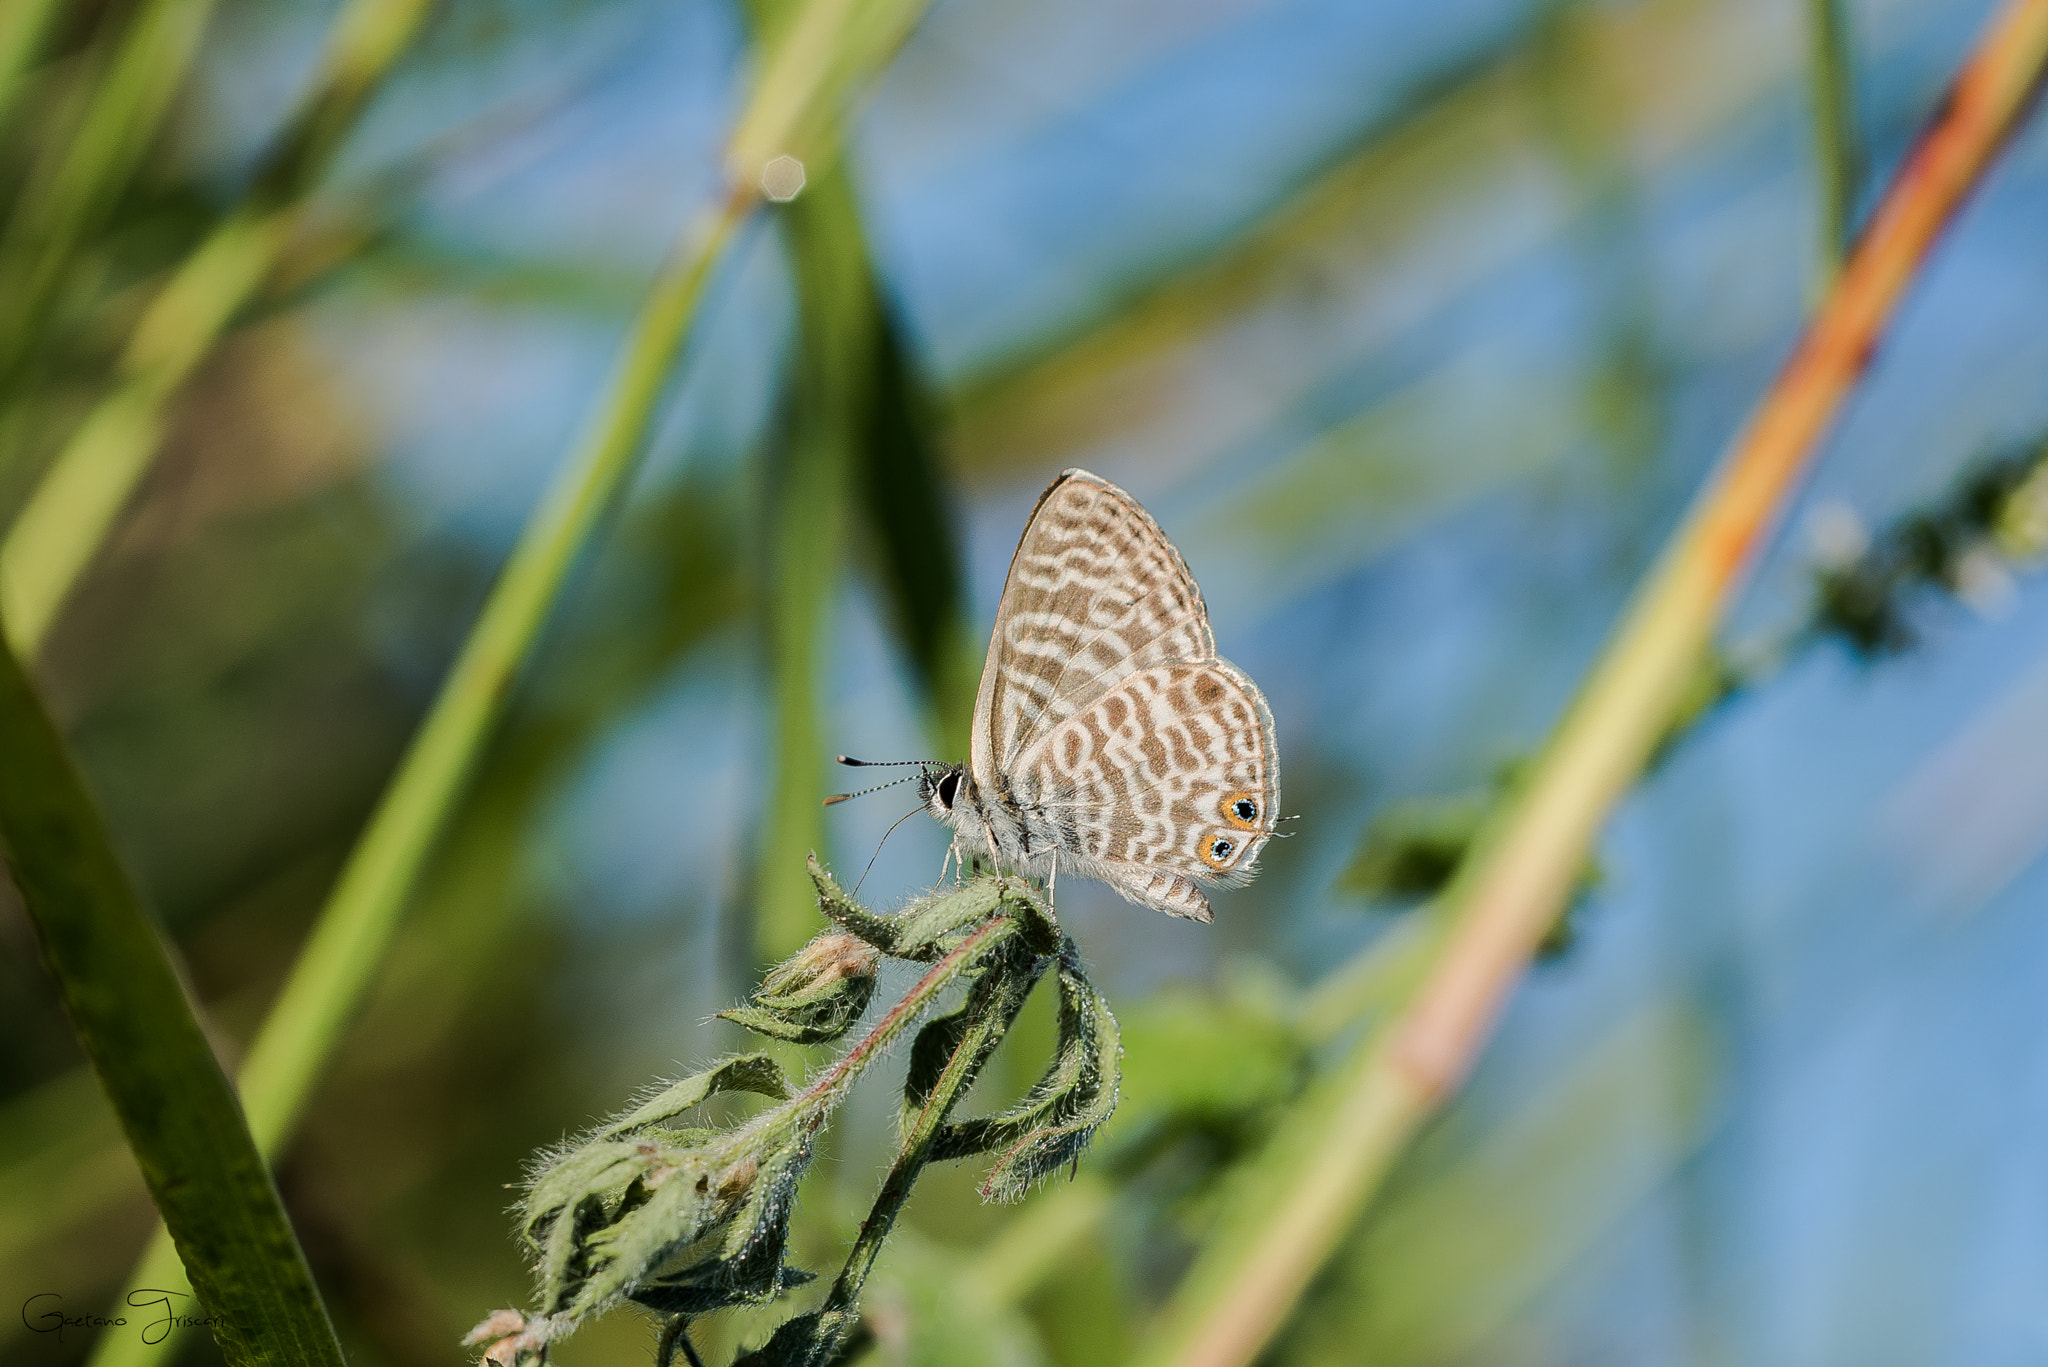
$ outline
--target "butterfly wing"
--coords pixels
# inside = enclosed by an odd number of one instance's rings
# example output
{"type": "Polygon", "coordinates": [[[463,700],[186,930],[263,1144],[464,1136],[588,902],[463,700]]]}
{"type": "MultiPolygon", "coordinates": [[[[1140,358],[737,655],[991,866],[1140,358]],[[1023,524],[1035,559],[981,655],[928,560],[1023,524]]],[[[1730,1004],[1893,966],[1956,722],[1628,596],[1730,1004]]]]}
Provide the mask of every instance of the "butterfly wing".
{"type": "Polygon", "coordinates": [[[1177,915],[1207,922],[1210,907],[1195,882],[1238,884],[1247,881],[1277,821],[1278,767],[1271,714],[1257,686],[1231,663],[1212,659],[1154,666],[1131,673],[1060,723],[1021,757],[1014,787],[1057,825],[1061,845],[1082,873],[1109,882],[1129,899],[1177,915]]]}
{"type": "Polygon", "coordinates": [[[1216,651],[1201,596],[1183,560],[1148,513],[1121,489],[1083,470],[1067,470],[1044,492],[1027,524],[1010,567],[980,684],[973,724],[971,770],[984,791],[995,791],[997,775],[1013,773],[1019,757],[1036,742],[1134,673],[1151,665],[1212,660],[1216,651]]]}

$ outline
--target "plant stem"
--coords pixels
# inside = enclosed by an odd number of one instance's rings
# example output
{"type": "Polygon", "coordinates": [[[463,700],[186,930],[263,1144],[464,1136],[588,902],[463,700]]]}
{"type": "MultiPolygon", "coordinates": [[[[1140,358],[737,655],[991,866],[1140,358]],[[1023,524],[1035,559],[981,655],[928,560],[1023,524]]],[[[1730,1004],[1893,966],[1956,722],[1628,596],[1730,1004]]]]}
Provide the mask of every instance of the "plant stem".
{"type": "Polygon", "coordinates": [[[1843,0],[1807,0],[1810,92],[1819,201],[1818,242],[1821,292],[1832,288],[1844,266],[1853,232],[1853,217],[1862,156],[1855,126],[1852,66],[1843,0]]]}
{"type": "Polygon", "coordinates": [[[1353,1225],[1405,1142],[1464,1079],[1514,983],[1574,885],[1594,838],[1657,744],[1752,553],[1808,465],[1937,235],[1982,173],[2040,78],[2048,53],[2048,0],[2011,0],[1994,19],[1889,188],[1839,281],[1650,574],[1512,808],[1480,840],[1443,896],[1449,932],[1404,1012],[1367,1038],[1282,1121],[1279,1138],[1174,1295],[1144,1362],[1182,1367],[1245,1367],[1265,1348],[1315,1274],[1353,1225]]]}
{"type": "MultiPolygon", "coordinates": [[[[845,1263],[823,1304],[826,1317],[854,1312],[868,1276],[946,1120],[1010,1028],[1049,960],[1026,950],[1023,954],[1002,954],[993,958],[987,976],[976,988],[967,1009],[975,1014],[908,1131],[845,1263]]],[[[1014,917],[1005,919],[1012,936],[1021,927],[1014,917]]]]}
{"type": "Polygon", "coordinates": [[[818,1102],[846,1089],[867,1065],[899,1038],[902,1033],[966,967],[1020,932],[1021,926],[1015,915],[992,918],[939,960],[858,1043],[830,1065],[802,1095],[805,1102],[818,1102]]]}

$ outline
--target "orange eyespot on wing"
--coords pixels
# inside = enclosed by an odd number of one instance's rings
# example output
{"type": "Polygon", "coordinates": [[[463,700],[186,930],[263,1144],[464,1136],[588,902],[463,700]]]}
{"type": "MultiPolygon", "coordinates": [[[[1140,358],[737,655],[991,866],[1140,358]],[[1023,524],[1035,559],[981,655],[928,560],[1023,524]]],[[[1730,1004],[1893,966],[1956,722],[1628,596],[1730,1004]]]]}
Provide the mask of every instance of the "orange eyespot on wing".
{"type": "Polygon", "coordinates": [[[1257,795],[1246,791],[1225,793],[1220,802],[1223,820],[1229,825],[1241,830],[1259,830],[1266,829],[1262,821],[1264,814],[1257,795]]]}
{"type": "Polygon", "coordinates": [[[1201,848],[1201,857],[1213,869],[1220,871],[1230,868],[1241,848],[1240,842],[1230,834],[1217,834],[1208,838],[1201,848]]]}

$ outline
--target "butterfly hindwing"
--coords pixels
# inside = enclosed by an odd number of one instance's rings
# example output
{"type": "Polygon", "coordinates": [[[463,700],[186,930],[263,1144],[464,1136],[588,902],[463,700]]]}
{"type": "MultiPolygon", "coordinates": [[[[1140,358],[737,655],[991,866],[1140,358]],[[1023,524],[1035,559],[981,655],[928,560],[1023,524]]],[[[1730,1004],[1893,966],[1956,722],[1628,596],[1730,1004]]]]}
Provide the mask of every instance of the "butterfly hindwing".
{"type": "Polygon", "coordinates": [[[1207,900],[1187,880],[1233,884],[1249,881],[1259,853],[1275,829],[1278,777],[1271,716],[1261,692],[1234,665],[1215,660],[1148,667],[1126,677],[1016,758],[1015,789],[1039,811],[1054,818],[1061,844],[1084,873],[1109,881],[1128,897],[1176,914],[1207,920],[1207,900]]]}

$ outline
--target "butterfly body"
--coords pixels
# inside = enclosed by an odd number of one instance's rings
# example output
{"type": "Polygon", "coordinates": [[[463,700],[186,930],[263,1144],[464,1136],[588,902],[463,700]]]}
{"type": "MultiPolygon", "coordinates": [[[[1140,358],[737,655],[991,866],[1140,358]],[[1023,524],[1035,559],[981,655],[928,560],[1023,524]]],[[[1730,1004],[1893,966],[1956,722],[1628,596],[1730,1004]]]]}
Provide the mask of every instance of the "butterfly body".
{"type": "Polygon", "coordinates": [[[1207,922],[1211,910],[1197,883],[1243,884],[1277,821],[1278,765],[1271,714],[1255,683],[1217,654],[1201,595],[1180,556],[1148,514],[1126,492],[1085,471],[1068,470],[1041,495],[1013,559],[977,695],[970,762],[926,771],[920,787],[930,812],[955,832],[955,852],[985,857],[999,868],[1047,878],[1065,870],[1107,882],[1128,899],[1180,916],[1207,922]]]}

